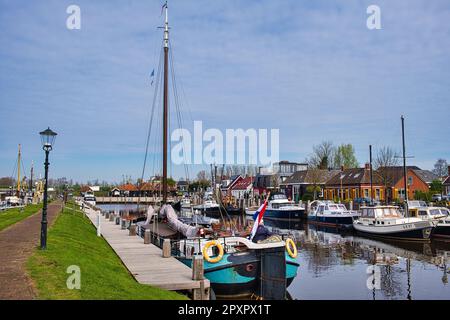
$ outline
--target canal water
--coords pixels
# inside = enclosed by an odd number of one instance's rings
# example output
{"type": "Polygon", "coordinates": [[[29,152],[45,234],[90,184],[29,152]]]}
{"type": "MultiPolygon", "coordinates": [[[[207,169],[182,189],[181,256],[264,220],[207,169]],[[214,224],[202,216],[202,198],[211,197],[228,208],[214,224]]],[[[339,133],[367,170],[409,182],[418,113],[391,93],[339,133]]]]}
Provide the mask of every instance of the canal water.
{"type": "Polygon", "coordinates": [[[297,260],[300,265],[297,276],[289,287],[288,292],[293,299],[335,299],[358,300],[382,300],[391,299],[395,300],[434,299],[450,299],[450,287],[448,280],[450,273],[450,242],[443,242],[433,241],[429,243],[399,242],[389,242],[359,237],[351,233],[343,234],[334,229],[317,227],[310,224],[268,221],[264,223],[277,233],[290,233],[295,237],[299,250],[297,260]]]}
{"type": "MultiPolygon", "coordinates": [[[[294,237],[299,249],[297,260],[300,265],[297,276],[287,290],[292,299],[306,300],[323,299],[366,300],[450,299],[450,286],[448,282],[450,275],[450,242],[433,241],[426,243],[375,240],[358,236],[350,232],[342,233],[335,229],[319,227],[309,224],[296,221],[278,221],[265,219],[265,224],[273,233],[289,234],[294,237]]],[[[118,211],[124,214],[135,214],[137,208],[136,204],[114,205],[98,205],[105,210],[118,211]]],[[[234,218],[241,220],[242,216],[234,218]]],[[[145,206],[140,210],[146,210],[145,206]]]]}

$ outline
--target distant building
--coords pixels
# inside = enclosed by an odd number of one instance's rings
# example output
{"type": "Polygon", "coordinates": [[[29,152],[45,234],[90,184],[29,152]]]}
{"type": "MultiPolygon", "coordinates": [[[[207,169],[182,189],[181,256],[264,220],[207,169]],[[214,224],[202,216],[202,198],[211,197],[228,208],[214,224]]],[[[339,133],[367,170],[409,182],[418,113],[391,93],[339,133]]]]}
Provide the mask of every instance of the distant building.
{"type": "Polygon", "coordinates": [[[279,183],[281,183],[285,181],[287,177],[291,176],[294,173],[299,171],[303,171],[308,169],[308,165],[305,163],[301,163],[285,161],[279,161],[281,162],[274,163],[273,166],[273,174],[277,174],[279,178],[279,183]]]}
{"type": "Polygon", "coordinates": [[[240,175],[233,175],[235,176],[231,176],[230,179],[224,180],[223,179],[222,184],[220,187],[222,197],[231,197],[231,190],[233,186],[241,180],[244,178],[240,175]]]}
{"type": "Polygon", "coordinates": [[[248,199],[253,197],[253,182],[254,178],[252,177],[246,177],[234,184],[234,185],[231,189],[231,194],[234,199],[248,199]]]}
{"type": "Polygon", "coordinates": [[[331,170],[313,169],[309,169],[305,170],[298,171],[293,174],[280,184],[280,191],[284,192],[287,197],[297,202],[302,199],[303,196],[307,194],[313,194],[314,190],[310,190],[316,188],[316,196],[321,199],[324,195],[324,191],[326,182],[332,178],[332,177],[340,172],[340,170],[331,170]]]}
{"type": "Polygon", "coordinates": [[[449,193],[450,195],[450,166],[448,166],[448,174],[445,178],[444,176],[443,182],[444,194],[448,195],[449,193]]]}
{"type": "MultiPolygon", "coordinates": [[[[393,166],[391,167],[381,168],[377,170],[379,174],[382,178],[383,182],[387,187],[385,197],[388,203],[395,200],[401,200],[405,198],[404,175],[404,170],[402,166],[393,166]]],[[[416,166],[407,166],[407,181],[408,199],[414,199],[415,191],[428,192],[431,182],[440,178],[428,170],[423,170],[416,166]]]]}
{"type": "Polygon", "coordinates": [[[189,186],[189,182],[188,182],[184,180],[181,180],[177,182],[177,191],[180,192],[188,192],[189,186]]]}
{"type": "MultiPolygon", "coordinates": [[[[324,198],[328,200],[339,199],[343,201],[349,201],[358,198],[371,198],[370,192],[371,188],[370,181],[370,165],[366,164],[364,168],[357,168],[345,169],[336,174],[325,183],[324,198]]],[[[384,189],[381,179],[375,171],[373,173],[373,193],[374,191],[373,199],[383,201],[384,189]]]]}

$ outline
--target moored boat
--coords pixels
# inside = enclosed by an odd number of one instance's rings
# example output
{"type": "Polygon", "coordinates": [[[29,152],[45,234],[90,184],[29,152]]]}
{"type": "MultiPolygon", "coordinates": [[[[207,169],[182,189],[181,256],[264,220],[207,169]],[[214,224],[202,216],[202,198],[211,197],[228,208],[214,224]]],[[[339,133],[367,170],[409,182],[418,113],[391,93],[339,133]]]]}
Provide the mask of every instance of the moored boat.
{"type": "Polygon", "coordinates": [[[305,218],[305,208],[295,204],[293,201],[288,200],[285,194],[281,193],[274,193],[269,196],[268,205],[264,217],[266,219],[301,219],[305,218]]]}
{"type": "Polygon", "coordinates": [[[356,231],[360,234],[373,237],[390,238],[394,238],[399,240],[428,241],[435,223],[431,221],[412,217],[405,218],[400,212],[398,207],[394,206],[376,206],[372,207],[361,207],[361,215],[359,219],[354,221],[353,226],[356,231]]]}
{"type": "Polygon", "coordinates": [[[352,228],[354,220],[358,219],[359,215],[357,211],[353,211],[349,210],[342,204],[337,204],[331,201],[322,201],[316,200],[311,203],[311,209],[308,215],[308,222],[335,227],[352,228]]]}

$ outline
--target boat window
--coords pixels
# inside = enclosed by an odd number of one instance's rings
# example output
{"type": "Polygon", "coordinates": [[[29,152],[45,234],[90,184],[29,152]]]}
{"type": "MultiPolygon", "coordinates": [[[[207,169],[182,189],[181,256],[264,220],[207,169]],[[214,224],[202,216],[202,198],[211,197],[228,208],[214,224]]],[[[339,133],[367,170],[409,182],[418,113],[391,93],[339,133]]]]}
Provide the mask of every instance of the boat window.
{"type": "Polygon", "coordinates": [[[319,213],[323,213],[324,211],[324,206],[322,205],[320,206],[319,207],[319,213]]]}
{"type": "Polygon", "coordinates": [[[421,210],[419,212],[419,216],[427,216],[427,211],[421,210]]]}
{"type": "Polygon", "coordinates": [[[441,213],[444,215],[449,215],[449,210],[447,209],[441,209],[441,213]]]}
{"type": "Polygon", "coordinates": [[[374,211],[374,209],[372,208],[368,208],[363,210],[363,215],[369,217],[373,217],[375,216],[374,211]]]}
{"type": "Polygon", "coordinates": [[[337,210],[338,208],[338,206],[336,205],[329,205],[328,208],[330,210],[337,210]]]}
{"type": "Polygon", "coordinates": [[[273,196],[273,200],[282,200],[287,199],[285,195],[283,194],[276,194],[274,195],[273,196]]]}
{"type": "Polygon", "coordinates": [[[441,211],[438,209],[431,209],[430,212],[431,215],[441,215],[441,211]]]}

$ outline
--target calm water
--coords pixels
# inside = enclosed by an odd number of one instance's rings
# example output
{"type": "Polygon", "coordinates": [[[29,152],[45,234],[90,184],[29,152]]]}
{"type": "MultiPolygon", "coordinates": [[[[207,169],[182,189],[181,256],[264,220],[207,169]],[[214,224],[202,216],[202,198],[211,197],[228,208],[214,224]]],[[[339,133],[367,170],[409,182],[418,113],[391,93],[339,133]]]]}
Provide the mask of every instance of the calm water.
{"type": "Polygon", "coordinates": [[[373,299],[377,300],[392,299],[450,299],[450,286],[447,281],[450,274],[450,242],[440,242],[423,243],[389,242],[358,237],[350,233],[346,234],[340,234],[334,230],[299,223],[277,222],[266,220],[265,224],[271,227],[273,231],[284,233],[288,232],[294,235],[299,247],[299,254],[297,259],[300,264],[298,275],[288,289],[293,299],[373,299]],[[371,274],[367,274],[369,266],[375,266],[375,270],[379,271],[379,289],[368,289],[367,283],[371,274]]]}
{"type": "MultiPolygon", "coordinates": [[[[287,290],[293,299],[350,299],[354,300],[415,299],[450,299],[450,285],[448,281],[450,274],[450,242],[433,241],[429,243],[397,242],[374,240],[357,236],[351,233],[339,233],[334,229],[318,227],[304,223],[284,221],[275,221],[266,219],[264,224],[277,233],[291,234],[296,240],[299,250],[297,259],[300,264],[297,276],[287,290]],[[369,289],[367,283],[372,274],[367,273],[370,266],[375,266],[375,270],[379,273],[379,289],[369,289]]],[[[117,210],[123,214],[133,214],[137,208],[136,204],[114,205],[98,205],[105,210],[117,210]]],[[[242,221],[236,221],[234,225],[240,225],[242,221]]],[[[140,210],[146,210],[145,206],[140,210]]]]}

